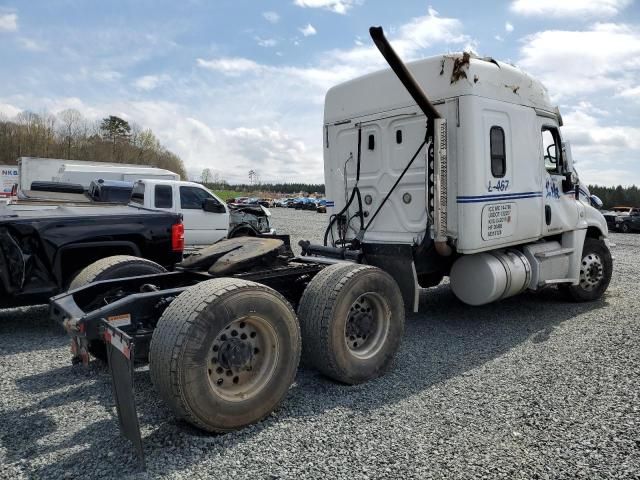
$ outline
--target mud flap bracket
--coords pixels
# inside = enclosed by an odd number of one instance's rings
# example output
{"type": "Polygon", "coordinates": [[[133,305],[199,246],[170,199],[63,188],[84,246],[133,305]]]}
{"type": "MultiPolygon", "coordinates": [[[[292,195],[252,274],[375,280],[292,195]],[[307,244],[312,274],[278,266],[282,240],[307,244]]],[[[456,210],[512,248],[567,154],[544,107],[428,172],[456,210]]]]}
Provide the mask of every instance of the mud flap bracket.
{"type": "Polygon", "coordinates": [[[144,452],[135,402],[134,385],[134,342],[131,337],[105,320],[101,320],[101,325],[103,329],[103,338],[106,344],[109,369],[111,375],[113,395],[116,406],[121,434],[133,444],[138,456],[141,468],[145,468],[144,452]]]}

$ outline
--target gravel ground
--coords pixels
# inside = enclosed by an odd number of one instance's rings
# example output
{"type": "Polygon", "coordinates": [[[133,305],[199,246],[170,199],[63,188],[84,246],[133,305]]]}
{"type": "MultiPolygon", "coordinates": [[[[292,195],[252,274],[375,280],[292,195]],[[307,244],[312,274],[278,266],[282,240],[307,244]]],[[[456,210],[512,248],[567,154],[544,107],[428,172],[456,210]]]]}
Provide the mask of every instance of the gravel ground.
{"type": "MultiPolygon", "coordinates": [[[[136,371],[137,399],[147,458],[147,472],[140,472],[129,444],[119,436],[108,373],[95,362],[88,368],[70,365],[67,338],[59,327],[48,322],[46,307],[0,310],[0,478],[19,478],[339,478],[640,478],[640,299],[637,282],[640,265],[640,235],[613,235],[616,272],[605,299],[591,304],[566,303],[556,291],[524,295],[484,307],[466,307],[455,299],[446,284],[422,293],[420,314],[409,314],[403,345],[390,372],[382,378],[354,388],[337,384],[310,370],[301,369],[287,399],[275,413],[258,425],[227,435],[208,435],[174,419],[170,411],[156,399],[147,371],[136,371]]],[[[273,224],[279,231],[319,239],[328,216],[307,212],[273,209],[273,224]]]]}

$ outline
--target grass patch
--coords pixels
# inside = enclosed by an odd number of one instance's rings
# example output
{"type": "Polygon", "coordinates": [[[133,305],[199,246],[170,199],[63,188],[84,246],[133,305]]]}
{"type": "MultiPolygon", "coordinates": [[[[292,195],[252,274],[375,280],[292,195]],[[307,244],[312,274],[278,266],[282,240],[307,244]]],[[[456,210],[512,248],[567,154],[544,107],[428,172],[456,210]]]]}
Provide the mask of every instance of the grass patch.
{"type": "Polygon", "coordinates": [[[213,192],[219,197],[223,200],[226,201],[229,199],[239,197],[248,196],[245,192],[241,192],[230,190],[214,190],[213,192]]]}

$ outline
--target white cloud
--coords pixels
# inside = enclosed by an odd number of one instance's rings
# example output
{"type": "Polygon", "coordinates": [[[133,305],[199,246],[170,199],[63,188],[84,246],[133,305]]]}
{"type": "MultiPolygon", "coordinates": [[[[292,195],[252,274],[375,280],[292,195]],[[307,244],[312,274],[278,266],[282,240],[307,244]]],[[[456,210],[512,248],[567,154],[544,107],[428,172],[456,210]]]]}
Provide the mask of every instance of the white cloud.
{"type": "MultiPolygon", "coordinates": [[[[270,80],[278,82],[285,78],[292,78],[297,81],[302,81],[306,87],[312,89],[307,92],[309,98],[322,99],[326,90],[331,86],[386,66],[382,57],[375,47],[370,45],[357,45],[350,49],[336,49],[322,52],[315,63],[304,67],[292,66],[275,66],[260,64],[250,59],[240,57],[232,58],[226,57],[209,60],[197,59],[197,64],[201,67],[232,76],[251,73],[263,76],[263,82],[270,80]],[[266,79],[265,75],[273,75],[266,79]]],[[[430,8],[427,15],[415,18],[398,28],[396,34],[389,39],[398,53],[404,60],[413,60],[421,56],[421,51],[435,44],[451,45],[472,47],[474,43],[471,38],[462,33],[462,25],[459,19],[440,17],[436,11],[430,8]]]]}
{"type": "Polygon", "coordinates": [[[169,81],[170,77],[167,75],[164,74],[160,75],[148,75],[142,76],[136,79],[133,83],[134,87],[140,90],[146,91],[150,91],[155,89],[162,83],[169,81]]]}
{"type": "Polygon", "coordinates": [[[21,109],[10,104],[0,102],[0,117],[4,116],[5,117],[10,118],[14,117],[22,111],[21,109]]]}
{"type": "Polygon", "coordinates": [[[199,58],[197,59],[197,63],[200,67],[221,72],[230,75],[238,75],[251,72],[257,72],[263,69],[263,66],[252,60],[244,58],[235,57],[225,57],[211,60],[206,60],[199,58]]]}
{"type": "Polygon", "coordinates": [[[262,14],[265,19],[269,22],[273,24],[277,23],[280,19],[280,15],[276,12],[272,11],[267,11],[262,14]]]}
{"type": "Polygon", "coordinates": [[[571,96],[608,89],[619,91],[628,88],[630,81],[640,73],[640,28],[621,24],[596,24],[583,31],[547,30],[524,37],[520,53],[520,59],[518,64],[540,78],[554,96],[571,96]]]}
{"type": "Polygon", "coordinates": [[[320,180],[322,171],[319,152],[311,151],[301,139],[276,126],[226,128],[214,127],[203,121],[190,116],[181,106],[167,102],[137,102],[122,106],[130,113],[131,120],[152,129],[160,139],[183,159],[189,172],[200,173],[205,167],[219,171],[224,179],[232,183],[247,182],[247,172],[251,169],[257,170],[263,181],[295,181],[300,178],[310,182],[320,180]]]}
{"type": "MultiPolygon", "coordinates": [[[[182,75],[175,75],[163,85],[161,100],[157,95],[147,101],[139,101],[138,92],[130,85],[137,83],[139,87],[153,87],[155,80],[135,77],[97,89],[90,69],[69,71],[79,98],[47,99],[44,94],[27,98],[0,98],[0,102],[26,109],[46,109],[53,112],[72,107],[95,120],[110,114],[118,115],[155,132],[159,140],[183,159],[189,172],[200,172],[207,167],[220,172],[229,182],[245,181],[249,169],[256,169],[264,180],[319,182],[323,180],[322,110],[326,90],[335,84],[387,66],[382,57],[369,40],[362,39],[364,44],[319,52],[301,64],[263,63],[247,58],[229,56],[202,57],[195,60],[195,68],[182,75]],[[86,86],[98,100],[86,101],[86,86]]],[[[462,24],[456,19],[440,17],[434,10],[397,27],[388,37],[405,60],[425,56],[425,49],[438,44],[438,51],[459,49],[471,39],[463,33],[462,24]]],[[[99,58],[106,57],[100,68],[102,78],[114,67],[127,75],[130,63],[123,66],[101,51],[99,58]]],[[[85,61],[84,54],[77,61],[85,61]]]]}
{"type": "Polygon", "coordinates": [[[637,86],[628,88],[627,88],[623,90],[619,93],[619,96],[627,98],[629,98],[640,101],[640,85],[637,86]]]}
{"type": "Polygon", "coordinates": [[[316,35],[317,31],[316,30],[311,24],[307,24],[306,26],[298,29],[305,37],[316,35]]]}
{"type": "Polygon", "coordinates": [[[256,36],[254,38],[259,46],[267,48],[269,48],[273,47],[277,45],[277,40],[275,39],[270,38],[264,39],[260,37],[256,36]]]}
{"type": "Polygon", "coordinates": [[[122,74],[119,72],[111,70],[98,70],[93,75],[97,80],[107,82],[112,82],[118,80],[122,78],[122,74]]]}
{"type": "Polygon", "coordinates": [[[604,185],[624,184],[622,185],[640,184],[640,174],[635,161],[640,155],[640,128],[627,125],[611,125],[609,120],[602,121],[601,115],[608,116],[608,112],[603,111],[588,102],[581,101],[568,112],[563,114],[564,125],[562,129],[564,138],[571,142],[573,156],[575,161],[582,181],[586,183],[604,185]],[[611,159],[616,159],[615,164],[611,159]]]}
{"type": "Polygon", "coordinates": [[[301,7],[312,8],[321,8],[329,10],[339,14],[346,14],[349,9],[356,5],[362,4],[364,0],[294,0],[294,4],[301,7]]]}
{"type": "Polygon", "coordinates": [[[36,40],[24,37],[22,37],[17,40],[23,49],[34,52],[39,52],[47,50],[46,45],[37,41],[36,40]]]}
{"type": "Polygon", "coordinates": [[[0,32],[10,32],[17,31],[18,27],[18,23],[17,22],[18,18],[17,14],[13,13],[0,13],[0,32]]]}
{"type": "Polygon", "coordinates": [[[472,39],[463,33],[462,23],[458,19],[452,18],[440,17],[437,11],[429,6],[427,15],[415,18],[403,25],[398,30],[398,38],[394,41],[393,46],[399,54],[412,59],[419,51],[437,43],[448,44],[473,44],[472,39]]]}
{"type": "Polygon", "coordinates": [[[593,17],[611,17],[616,15],[622,10],[631,4],[633,0],[516,0],[511,3],[510,8],[514,13],[527,16],[556,17],[576,17],[578,18],[586,16],[593,17]]]}
{"type": "Polygon", "coordinates": [[[507,21],[505,24],[505,31],[508,33],[510,33],[514,31],[514,27],[511,23],[507,21]]]}
{"type": "Polygon", "coordinates": [[[494,36],[494,39],[501,42],[505,40],[504,39],[501,35],[498,34],[494,36]]]}

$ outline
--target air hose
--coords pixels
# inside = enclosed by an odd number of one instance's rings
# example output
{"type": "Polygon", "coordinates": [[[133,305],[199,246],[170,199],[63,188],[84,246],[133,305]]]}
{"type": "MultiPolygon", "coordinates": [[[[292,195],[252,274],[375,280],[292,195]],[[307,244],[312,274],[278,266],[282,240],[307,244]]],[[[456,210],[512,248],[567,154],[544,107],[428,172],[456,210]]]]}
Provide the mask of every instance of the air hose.
{"type": "MultiPolygon", "coordinates": [[[[355,185],[351,193],[350,197],[345,206],[339,213],[332,215],[328,226],[324,235],[324,246],[328,246],[328,237],[332,230],[334,223],[347,212],[356,197],[358,201],[358,210],[357,214],[360,220],[360,231],[364,230],[364,220],[361,194],[358,187],[359,177],[360,179],[361,154],[362,128],[360,127],[358,131],[357,156],[356,171],[356,178],[355,185]]],[[[343,242],[342,238],[339,239],[343,242]]]]}

